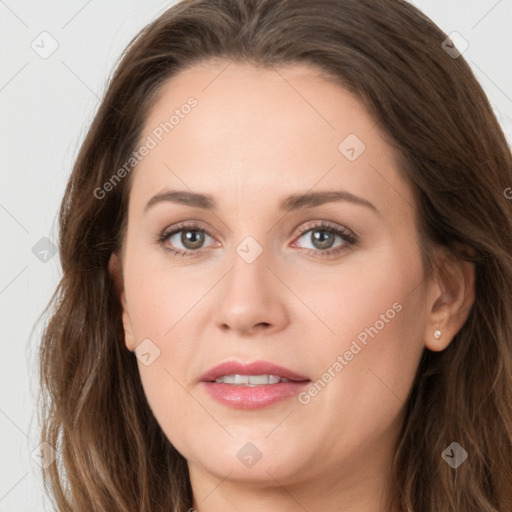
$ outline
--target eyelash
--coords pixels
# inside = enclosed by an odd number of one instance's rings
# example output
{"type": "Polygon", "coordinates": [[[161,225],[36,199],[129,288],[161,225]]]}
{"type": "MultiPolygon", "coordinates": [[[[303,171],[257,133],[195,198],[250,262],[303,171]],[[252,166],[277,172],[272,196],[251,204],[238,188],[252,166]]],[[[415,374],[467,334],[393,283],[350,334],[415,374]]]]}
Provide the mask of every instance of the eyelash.
{"type": "MultiPolygon", "coordinates": [[[[312,224],[307,224],[299,229],[299,238],[306,233],[310,231],[324,231],[339,236],[345,243],[333,249],[322,250],[316,249],[304,249],[308,255],[325,257],[340,253],[350,249],[357,244],[358,240],[357,236],[347,229],[336,227],[324,221],[321,222],[312,224]]],[[[172,227],[172,230],[166,229],[156,237],[156,242],[163,247],[165,243],[171,236],[183,231],[200,231],[206,233],[208,236],[213,237],[209,232],[197,224],[184,222],[172,227]]],[[[165,245],[164,249],[169,252],[175,257],[190,257],[199,256],[205,249],[189,250],[190,251],[177,250],[165,245]]]]}

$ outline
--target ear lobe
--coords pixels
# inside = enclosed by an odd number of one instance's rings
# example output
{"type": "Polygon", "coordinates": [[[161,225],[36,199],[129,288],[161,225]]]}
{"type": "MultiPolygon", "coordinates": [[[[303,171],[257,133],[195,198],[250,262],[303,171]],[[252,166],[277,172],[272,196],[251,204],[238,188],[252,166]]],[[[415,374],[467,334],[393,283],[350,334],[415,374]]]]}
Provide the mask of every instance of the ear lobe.
{"type": "Polygon", "coordinates": [[[429,304],[430,313],[425,334],[425,346],[432,351],[441,351],[445,349],[466,322],[475,299],[475,273],[474,262],[458,259],[450,255],[443,259],[436,271],[429,304]],[[440,335],[434,336],[435,331],[440,331],[440,335]]]}
{"type": "Polygon", "coordinates": [[[128,311],[124,288],[121,264],[119,256],[113,252],[109,260],[108,269],[114,284],[122,309],[122,320],[125,336],[125,344],[129,351],[134,351],[134,340],[131,322],[128,311]]]}

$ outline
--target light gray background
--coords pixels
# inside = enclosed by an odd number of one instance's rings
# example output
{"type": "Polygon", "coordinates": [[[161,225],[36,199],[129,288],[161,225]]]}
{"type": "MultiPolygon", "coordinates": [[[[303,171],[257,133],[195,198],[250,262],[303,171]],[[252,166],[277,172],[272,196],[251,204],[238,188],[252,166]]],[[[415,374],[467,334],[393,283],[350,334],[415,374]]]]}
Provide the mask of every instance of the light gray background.
{"type": "MultiPolygon", "coordinates": [[[[43,498],[39,465],[31,458],[38,445],[38,420],[35,406],[38,389],[36,358],[41,325],[33,326],[55,288],[60,275],[59,260],[40,240],[44,237],[57,241],[56,215],[72,163],[105,88],[106,80],[123,49],[137,32],[175,2],[161,1],[112,0],[107,3],[96,0],[46,1],[0,0],[0,67],[1,147],[0,228],[1,232],[0,279],[0,512],[32,512],[50,509],[48,500],[43,498]],[[56,51],[45,60],[31,48],[32,43],[42,52],[51,48],[51,38],[39,35],[46,30],[58,44],[56,51]]],[[[512,2],[508,0],[415,0],[415,4],[448,33],[457,31],[470,44],[464,54],[491,100],[508,139],[512,141],[512,2]]]]}

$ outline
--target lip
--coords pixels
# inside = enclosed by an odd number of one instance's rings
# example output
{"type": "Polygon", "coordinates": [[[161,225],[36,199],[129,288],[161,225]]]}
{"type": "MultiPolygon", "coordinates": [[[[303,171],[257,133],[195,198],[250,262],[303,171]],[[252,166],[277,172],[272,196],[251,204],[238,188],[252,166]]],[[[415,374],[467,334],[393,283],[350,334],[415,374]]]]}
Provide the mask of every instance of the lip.
{"type": "Polygon", "coordinates": [[[205,373],[200,379],[203,386],[209,395],[217,401],[232,408],[249,410],[260,409],[271,405],[275,403],[292,397],[298,393],[311,382],[308,378],[281,366],[269,362],[259,361],[248,363],[242,363],[238,361],[227,361],[214,367],[205,373]],[[215,379],[221,376],[230,374],[249,375],[258,375],[267,374],[279,376],[290,381],[274,384],[255,386],[254,387],[221,383],[216,383],[215,379]]]}
{"type": "Polygon", "coordinates": [[[308,377],[300,375],[284,367],[265,361],[257,361],[249,363],[242,363],[238,361],[233,360],[222,363],[212,368],[201,376],[200,380],[204,382],[213,382],[217,378],[221,376],[234,374],[245,375],[262,375],[266,374],[279,376],[287,379],[291,381],[309,381],[308,377]]]}

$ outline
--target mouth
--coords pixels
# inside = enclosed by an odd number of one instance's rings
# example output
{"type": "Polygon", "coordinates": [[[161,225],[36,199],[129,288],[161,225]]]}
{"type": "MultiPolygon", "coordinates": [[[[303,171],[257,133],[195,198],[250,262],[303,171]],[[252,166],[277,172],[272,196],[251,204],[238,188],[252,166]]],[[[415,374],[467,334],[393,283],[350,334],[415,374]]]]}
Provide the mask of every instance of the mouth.
{"type": "Polygon", "coordinates": [[[265,385],[273,385],[282,382],[292,382],[284,377],[282,377],[275,375],[263,374],[265,375],[253,375],[233,374],[231,375],[225,375],[216,378],[214,382],[232,385],[248,386],[251,387],[265,385]]]}
{"type": "Polygon", "coordinates": [[[263,361],[259,361],[251,363],[243,363],[236,361],[228,361],[209,370],[200,379],[205,389],[214,400],[232,408],[252,410],[267,407],[277,402],[288,399],[299,393],[312,380],[284,367],[263,361]]]}

